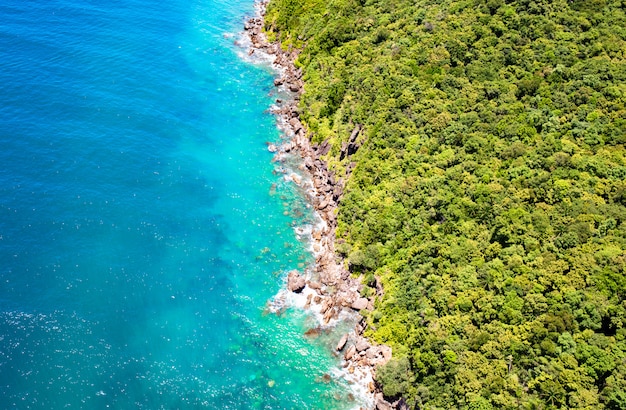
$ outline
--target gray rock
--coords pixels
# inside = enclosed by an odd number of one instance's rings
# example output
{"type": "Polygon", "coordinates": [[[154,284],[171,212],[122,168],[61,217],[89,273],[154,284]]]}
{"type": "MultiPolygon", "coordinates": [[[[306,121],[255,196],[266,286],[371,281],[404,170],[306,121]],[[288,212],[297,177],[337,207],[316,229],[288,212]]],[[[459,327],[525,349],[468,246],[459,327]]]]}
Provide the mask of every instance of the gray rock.
{"type": "Polygon", "coordinates": [[[353,130],[350,137],[349,142],[351,144],[353,144],[356,140],[361,130],[361,125],[359,124],[357,124],[353,130]]]}
{"type": "Polygon", "coordinates": [[[325,155],[330,151],[331,147],[328,139],[326,139],[320,146],[319,151],[319,155],[325,155]]]}

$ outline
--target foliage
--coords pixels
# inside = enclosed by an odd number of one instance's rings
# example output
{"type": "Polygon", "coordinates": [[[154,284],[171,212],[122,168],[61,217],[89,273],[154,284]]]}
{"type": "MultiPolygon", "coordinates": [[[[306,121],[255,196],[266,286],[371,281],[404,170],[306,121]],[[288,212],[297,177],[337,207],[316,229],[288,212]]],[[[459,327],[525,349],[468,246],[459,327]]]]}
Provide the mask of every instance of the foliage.
{"type": "Polygon", "coordinates": [[[343,240],[351,269],[374,287],[376,274],[386,289],[369,318],[369,337],[395,347],[396,360],[378,372],[386,395],[401,396],[423,408],[624,408],[626,404],[626,152],[626,24],[624,0],[440,0],[436,1],[382,0],[272,0],[266,18],[266,28],[287,45],[303,49],[297,62],[304,69],[305,91],[301,100],[302,118],[317,143],[328,140],[332,147],[326,158],[338,177],[343,175],[351,162],[356,162],[340,205],[338,234],[343,240]],[[339,153],[357,123],[364,127],[359,137],[360,149],[349,158],[339,153]]]}
{"type": "Polygon", "coordinates": [[[414,377],[411,370],[409,361],[407,357],[403,357],[399,359],[393,359],[378,370],[378,380],[383,384],[383,391],[386,396],[391,397],[401,396],[408,393],[411,388],[411,383],[414,377]]]}

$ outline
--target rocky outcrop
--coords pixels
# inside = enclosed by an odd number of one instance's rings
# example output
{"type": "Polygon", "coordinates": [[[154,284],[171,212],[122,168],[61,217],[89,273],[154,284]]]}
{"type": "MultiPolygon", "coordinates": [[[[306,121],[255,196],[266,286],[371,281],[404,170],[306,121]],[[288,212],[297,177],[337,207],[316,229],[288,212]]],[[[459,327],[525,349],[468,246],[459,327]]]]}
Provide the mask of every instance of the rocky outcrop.
{"type": "Polygon", "coordinates": [[[393,410],[393,409],[392,405],[385,400],[381,392],[376,395],[376,410],[393,410]]]}
{"type": "MultiPolygon", "coordinates": [[[[322,318],[322,326],[329,326],[337,320],[342,312],[352,314],[373,307],[373,300],[361,297],[359,293],[361,286],[359,279],[352,277],[336,254],[334,248],[335,230],[337,226],[336,212],[344,191],[345,178],[338,178],[328,167],[323,158],[332,148],[328,140],[312,145],[306,129],[300,120],[298,102],[305,86],[302,80],[302,71],[294,66],[297,50],[289,49],[283,50],[280,44],[271,44],[266,41],[262,31],[265,3],[259,3],[259,17],[252,18],[246,23],[245,28],[252,45],[250,54],[263,54],[273,56],[273,62],[280,74],[273,83],[285,93],[291,93],[291,98],[277,99],[272,111],[278,117],[279,125],[288,137],[281,145],[269,144],[267,149],[275,154],[273,162],[282,163],[288,155],[299,155],[301,160],[300,170],[309,176],[306,181],[293,174],[284,176],[305,189],[309,196],[309,201],[323,221],[322,227],[313,231],[311,236],[316,259],[315,267],[303,274],[295,271],[288,272],[287,287],[291,292],[308,292],[305,307],[318,310],[322,318]]],[[[361,318],[352,332],[342,335],[334,349],[337,354],[345,350],[343,367],[353,374],[374,374],[376,366],[386,363],[391,357],[390,347],[373,345],[361,335],[366,328],[366,322],[361,318]]],[[[356,124],[347,141],[341,146],[340,159],[348,158],[355,154],[363,142],[361,125],[356,124]]],[[[372,406],[390,405],[380,396],[380,400],[372,398],[372,406]]],[[[319,328],[308,330],[306,335],[312,337],[319,335],[319,328]]],[[[357,163],[352,162],[348,164],[346,178],[357,163]]],[[[369,383],[370,388],[374,394],[374,383],[369,383]]]]}
{"type": "Polygon", "coordinates": [[[287,285],[288,289],[293,292],[298,293],[302,292],[306,285],[306,279],[300,275],[298,271],[294,270],[289,272],[288,276],[287,285]]]}
{"type": "Polygon", "coordinates": [[[367,308],[369,304],[369,300],[366,298],[358,298],[351,304],[351,308],[358,311],[358,310],[362,310],[367,308]]]}
{"type": "Polygon", "coordinates": [[[356,347],[353,345],[351,345],[347,350],[344,356],[344,359],[347,363],[348,362],[355,356],[356,352],[356,347]]]}
{"type": "Polygon", "coordinates": [[[336,350],[339,351],[343,350],[347,342],[348,338],[348,334],[344,334],[338,343],[336,347],[336,350]]]}
{"type": "Polygon", "coordinates": [[[360,337],[355,345],[357,352],[362,352],[368,349],[369,349],[370,345],[368,341],[365,339],[361,338],[360,337]]]}
{"type": "Polygon", "coordinates": [[[340,161],[347,157],[349,157],[356,153],[360,145],[357,141],[357,139],[361,131],[362,127],[360,124],[357,124],[353,130],[348,141],[343,143],[341,148],[340,155],[340,161]]]}

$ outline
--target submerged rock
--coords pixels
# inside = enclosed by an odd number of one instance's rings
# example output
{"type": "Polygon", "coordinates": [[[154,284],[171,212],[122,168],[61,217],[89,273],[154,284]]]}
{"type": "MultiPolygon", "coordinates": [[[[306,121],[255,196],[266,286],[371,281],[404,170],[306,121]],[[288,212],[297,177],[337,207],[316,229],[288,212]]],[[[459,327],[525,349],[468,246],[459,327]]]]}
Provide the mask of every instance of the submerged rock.
{"type": "Polygon", "coordinates": [[[321,333],[321,331],[319,327],[315,327],[317,328],[312,328],[307,330],[304,334],[308,337],[314,338],[318,337],[321,333]]]}

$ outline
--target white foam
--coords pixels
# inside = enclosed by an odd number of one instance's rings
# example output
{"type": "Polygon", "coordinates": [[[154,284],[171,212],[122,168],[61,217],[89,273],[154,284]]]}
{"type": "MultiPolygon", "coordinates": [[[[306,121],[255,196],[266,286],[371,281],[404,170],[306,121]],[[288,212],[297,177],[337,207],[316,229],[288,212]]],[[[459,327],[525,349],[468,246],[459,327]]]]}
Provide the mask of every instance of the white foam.
{"type": "MultiPolygon", "coordinates": [[[[268,310],[273,313],[280,313],[288,309],[296,309],[305,311],[314,322],[317,328],[324,329],[334,329],[343,323],[356,323],[358,314],[342,309],[337,318],[330,318],[326,324],[321,311],[322,305],[312,301],[319,293],[307,285],[300,293],[290,292],[287,288],[287,272],[283,273],[284,286],[268,303],[268,310]]],[[[270,112],[275,113],[277,127],[281,133],[282,144],[278,148],[273,160],[280,163],[277,167],[277,172],[282,173],[284,181],[298,186],[305,198],[311,199],[316,197],[317,193],[310,174],[303,171],[303,163],[296,150],[285,152],[285,144],[289,144],[295,136],[292,128],[287,119],[284,115],[280,115],[281,105],[275,104],[270,107],[270,112]]],[[[355,372],[351,373],[344,367],[338,367],[331,370],[331,374],[336,378],[346,381],[351,394],[356,398],[354,408],[374,408],[375,401],[370,386],[373,381],[372,369],[368,367],[353,366],[355,372]]],[[[246,31],[240,33],[236,43],[240,48],[239,56],[245,61],[262,65],[269,68],[278,76],[284,75],[287,69],[276,63],[276,55],[268,53],[261,49],[255,49],[252,54],[253,44],[246,31]]],[[[315,258],[326,252],[328,248],[313,238],[313,232],[328,232],[329,228],[327,223],[317,211],[313,213],[313,223],[306,223],[293,227],[297,238],[315,258]]],[[[263,16],[265,3],[255,2],[255,19],[263,16]]],[[[279,96],[284,100],[289,100],[290,95],[282,84],[278,88],[279,96]]],[[[307,268],[304,273],[305,278],[311,280],[312,271],[307,268]]],[[[323,236],[322,240],[329,240],[323,236]]]]}
{"type": "MultiPolygon", "coordinates": [[[[321,312],[322,305],[311,301],[309,306],[305,308],[310,294],[311,299],[318,295],[317,291],[310,288],[307,284],[301,293],[295,293],[288,290],[286,286],[286,273],[285,276],[285,285],[281,289],[270,301],[268,307],[270,312],[279,313],[288,309],[297,309],[306,312],[308,316],[314,323],[313,327],[320,329],[335,329],[342,324],[347,323],[356,323],[358,314],[342,309],[337,318],[331,318],[326,324],[324,321],[324,316],[321,312]]],[[[342,361],[341,366],[331,369],[330,373],[334,378],[346,381],[349,391],[355,398],[355,405],[354,409],[365,408],[375,408],[375,403],[374,395],[370,390],[370,386],[374,381],[373,375],[370,367],[352,366],[353,372],[351,373],[345,361],[342,361]]],[[[338,332],[337,339],[342,332],[338,332]]]]}

